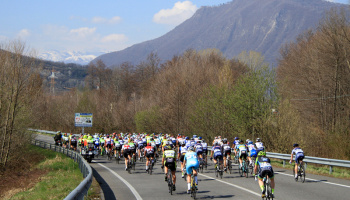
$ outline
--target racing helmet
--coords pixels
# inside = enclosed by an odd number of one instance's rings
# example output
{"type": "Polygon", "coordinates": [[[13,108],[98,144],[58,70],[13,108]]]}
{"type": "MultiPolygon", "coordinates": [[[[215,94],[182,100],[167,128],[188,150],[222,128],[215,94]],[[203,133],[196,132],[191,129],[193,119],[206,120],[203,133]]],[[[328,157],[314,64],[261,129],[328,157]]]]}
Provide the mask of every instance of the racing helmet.
{"type": "Polygon", "coordinates": [[[188,149],[188,151],[194,151],[194,147],[192,146],[191,145],[188,149]]]}
{"type": "Polygon", "coordinates": [[[292,145],[294,146],[292,147],[296,147],[300,146],[296,143],[292,145]]]}
{"type": "Polygon", "coordinates": [[[264,151],[260,151],[258,154],[258,156],[266,156],[266,152],[264,151]]]}

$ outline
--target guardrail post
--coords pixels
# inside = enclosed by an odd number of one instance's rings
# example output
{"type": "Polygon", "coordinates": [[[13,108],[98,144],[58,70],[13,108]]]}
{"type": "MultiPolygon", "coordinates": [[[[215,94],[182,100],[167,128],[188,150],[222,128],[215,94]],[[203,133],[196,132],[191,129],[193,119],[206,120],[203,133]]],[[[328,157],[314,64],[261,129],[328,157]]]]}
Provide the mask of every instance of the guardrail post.
{"type": "Polygon", "coordinates": [[[329,173],[330,174],[332,174],[333,168],[334,167],[330,166],[329,173]]]}
{"type": "Polygon", "coordinates": [[[285,167],[285,163],[286,163],[284,159],[283,161],[283,167],[285,167]]]}
{"type": "Polygon", "coordinates": [[[305,172],[307,168],[307,164],[306,161],[304,167],[305,165],[305,172]]]}

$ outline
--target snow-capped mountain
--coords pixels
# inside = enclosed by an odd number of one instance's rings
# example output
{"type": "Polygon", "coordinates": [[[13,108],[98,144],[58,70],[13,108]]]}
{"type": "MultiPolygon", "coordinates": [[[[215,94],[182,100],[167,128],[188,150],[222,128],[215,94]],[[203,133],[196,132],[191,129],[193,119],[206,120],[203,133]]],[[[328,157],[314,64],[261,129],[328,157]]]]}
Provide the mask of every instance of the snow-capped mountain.
{"type": "Polygon", "coordinates": [[[87,65],[90,61],[94,59],[98,56],[103,54],[107,52],[88,52],[68,51],[63,51],[53,50],[51,51],[45,52],[40,54],[39,57],[40,59],[54,61],[56,62],[73,63],[84,65],[87,65]]]}

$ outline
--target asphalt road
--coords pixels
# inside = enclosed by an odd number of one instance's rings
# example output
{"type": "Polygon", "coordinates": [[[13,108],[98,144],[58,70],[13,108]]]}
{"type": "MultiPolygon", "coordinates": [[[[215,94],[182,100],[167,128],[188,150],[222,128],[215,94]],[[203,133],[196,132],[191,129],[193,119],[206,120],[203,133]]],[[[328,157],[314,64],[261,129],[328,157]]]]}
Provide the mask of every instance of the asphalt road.
{"type": "MultiPolygon", "coordinates": [[[[105,199],[111,200],[115,199],[119,200],[142,199],[146,200],[169,199],[191,199],[190,195],[186,194],[187,185],[183,178],[181,180],[181,173],[178,167],[177,176],[176,190],[171,196],[168,192],[167,185],[164,179],[164,175],[160,167],[160,163],[156,162],[153,175],[147,174],[145,170],[145,162],[136,162],[136,170],[130,174],[126,172],[124,162],[122,162],[118,165],[115,161],[108,161],[106,157],[100,157],[93,160],[92,165],[94,176],[100,184],[105,199]]],[[[278,168],[274,168],[276,185],[275,194],[276,199],[290,200],[299,199],[318,200],[339,199],[350,200],[350,181],[323,176],[308,174],[305,183],[296,182],[292,176],[292,171],[278,168]]],[[[255,199],[261,199],[258,183],[253,177],[246,178],[239,175],[237,166],[233,166],[233,174],[224,173],[223,179],[215,179],[213,163],[209,161],[208,171],[206,170],[198,176],[199,183],[198,188],[197,199],[242,199],[246,200],[255,199]]],[[[39,135],[40,140],[53,141],[52,137],[39,135]]]]}

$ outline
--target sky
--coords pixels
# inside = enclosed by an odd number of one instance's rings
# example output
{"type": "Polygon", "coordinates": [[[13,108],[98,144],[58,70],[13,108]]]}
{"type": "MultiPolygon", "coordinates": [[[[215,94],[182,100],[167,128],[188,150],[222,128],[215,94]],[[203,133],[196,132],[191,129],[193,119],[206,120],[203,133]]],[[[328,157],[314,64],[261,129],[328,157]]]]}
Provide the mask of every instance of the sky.
{"type": "MultiPolygon", "coordinates": [[[[165,34],[170,31],[190,17],[202,6],[217,6],[232,0],[134,0],[29,0],[0,0],[0,44],[16,40],[24,42],[25,46],[36,50],[39,54],[45,52],[54,50],[61,51],[102,52],[108,52],[121,50],[132,45],[157,38],[165,34]]],[[[350,0],[327,0],[340,3],[348,3],[350,0]]]]}

